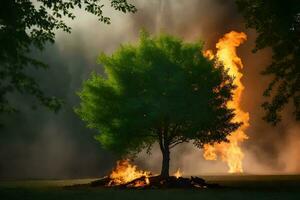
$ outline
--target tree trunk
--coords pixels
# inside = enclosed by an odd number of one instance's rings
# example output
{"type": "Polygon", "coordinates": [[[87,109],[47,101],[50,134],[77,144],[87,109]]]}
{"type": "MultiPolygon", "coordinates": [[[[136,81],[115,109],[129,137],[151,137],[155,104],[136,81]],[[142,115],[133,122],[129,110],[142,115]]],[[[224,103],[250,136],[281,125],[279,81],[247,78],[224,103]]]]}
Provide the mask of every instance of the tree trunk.
{"type": "Polygon", "coordinates": [[[169,169],[170,153],[168,146],[167,148],[161,149],[162,153],[162,167],[160,176],[163,178],[168,178],[169,176],[169,169]]]}

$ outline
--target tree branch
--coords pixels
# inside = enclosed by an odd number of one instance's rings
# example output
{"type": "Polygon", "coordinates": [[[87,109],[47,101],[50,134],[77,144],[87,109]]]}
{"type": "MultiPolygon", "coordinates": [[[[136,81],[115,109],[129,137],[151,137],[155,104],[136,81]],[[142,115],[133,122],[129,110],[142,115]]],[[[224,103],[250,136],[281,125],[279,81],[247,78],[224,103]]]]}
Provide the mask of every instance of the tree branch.
{"type": "Polygon", "coordinates": [[[179,140],[178,140],[172,143],[169,147],[169,149],[171,149],[177,145],[188,141],[186,140],[181,139],[179,140]]]}

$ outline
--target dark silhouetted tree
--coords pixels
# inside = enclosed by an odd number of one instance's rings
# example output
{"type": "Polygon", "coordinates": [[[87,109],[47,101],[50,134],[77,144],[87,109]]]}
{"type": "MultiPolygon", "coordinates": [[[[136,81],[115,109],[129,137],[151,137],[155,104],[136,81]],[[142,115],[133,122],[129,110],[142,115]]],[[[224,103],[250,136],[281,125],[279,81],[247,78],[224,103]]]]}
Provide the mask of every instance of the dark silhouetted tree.
{"type": "Polygon", "coordinates": [[[138,45],[122,45],[111,57],[104,54],[99,57],[99,62],[104,65],[106,74],[105,76],[93,73],[89,79],[83,84],[83,88],[79,95],[81,99],[81,105],[75,110],[86,123],[88,127],[98,130],[96,138],[105,148],[110,149],[121,155],[133,155],[144,149],[150,150],[153,143],[159,143],[163,158],[162,162],[161,177],[169,177],[169,171],[170,149],[181,143],[192,141],[197,147],[201,148],[206,143],[225,141],[227,135],[238,128],[241,123],[232,123],[231,120],[234,116],[234,111],[227,108],[226,104],[232,97],[233,84],[231,79],[223,69],[221,64],[209,60],[202,55],[203,46],[201,42],[193,43],[185,43],[180,39],[166,35],[162,35],[155,37],[150,37],[146,32],[142,32],[138,45]]]}
{"type": "Polygon", "coordinates": [[[272,63],[263,71],[263,75],[272,75],[273,79],[264,93],[265,96],[269,97],[269,101],[264,103],[263,107],[266,111],[265,120],[275,125],[282,119],[280,113],[286,104],[291,100],[293,101],[295,116],[298,121],[300,118],[300,0],[236,0],[238,7],[245,19],[247,27],[256,29],[258,36],[256,40],[256,45],[254,52],[267,47],[271,47],[273,51],[272,63]]]}
{"type": "MultiPolygon", "coordinates": [[[[46,44],[55,40],[55,31],[60,30],[67,32],[71,32],[71,28],[63,21],[68,18],[75,19],[73,12],[75,8],[81,8],[97,16],[99,20],[107,24],[110,24],[110,18],[103,15],[102,10],[104,5],[101,0],[38,0],[2,0],[0,3],[0,113],[14,111],[15,109],[7,99],[7,94],[15,91],[32,95],[38,99],[41,104],[56,112],[61,106],[61,101],[55,97],[50,97],[44,94],[39,85],[32,76],[28,73],[28,68],[32,67],[39,68],[45,68],[48,66],[36,59],[30,56],[30,52],[34,49],[43,50],[46,44]]],[[[110,0],[110,6],[117,10],[124,12],[135,12],[136,8],[125,0],[110,0]]]]}

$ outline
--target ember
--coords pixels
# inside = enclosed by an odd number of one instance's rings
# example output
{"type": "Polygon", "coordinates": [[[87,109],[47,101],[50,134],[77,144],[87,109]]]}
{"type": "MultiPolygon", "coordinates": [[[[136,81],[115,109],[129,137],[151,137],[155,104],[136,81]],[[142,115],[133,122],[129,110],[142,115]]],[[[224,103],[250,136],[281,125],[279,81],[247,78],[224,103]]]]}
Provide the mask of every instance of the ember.
{"type": "Polygon", "coordinates": [[[177,178],[182,177],[182,171],[181,173],[180,168],[178,168],[178,169],[173,175],[177,178]]]}

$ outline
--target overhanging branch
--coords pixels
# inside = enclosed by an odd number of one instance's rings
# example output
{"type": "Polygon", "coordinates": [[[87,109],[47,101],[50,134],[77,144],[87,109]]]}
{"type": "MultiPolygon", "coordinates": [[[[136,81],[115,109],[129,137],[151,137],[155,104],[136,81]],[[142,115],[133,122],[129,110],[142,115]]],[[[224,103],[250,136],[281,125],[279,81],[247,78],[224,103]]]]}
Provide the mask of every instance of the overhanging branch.
{"type": "Polygon", "coordinates": [[[182,143],[187,142],[187,140],[181,139],[173,142],[172,143],[169,147],[171,149],[177,145],[182,143]]]}

